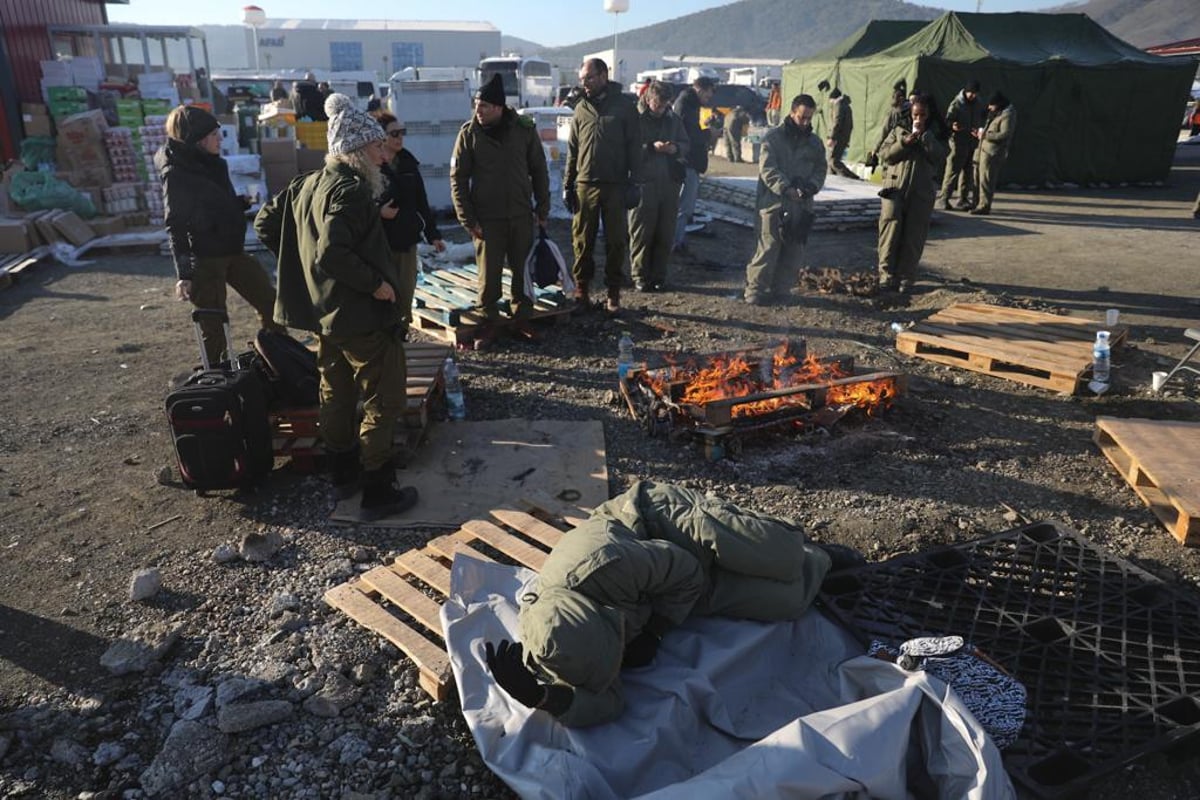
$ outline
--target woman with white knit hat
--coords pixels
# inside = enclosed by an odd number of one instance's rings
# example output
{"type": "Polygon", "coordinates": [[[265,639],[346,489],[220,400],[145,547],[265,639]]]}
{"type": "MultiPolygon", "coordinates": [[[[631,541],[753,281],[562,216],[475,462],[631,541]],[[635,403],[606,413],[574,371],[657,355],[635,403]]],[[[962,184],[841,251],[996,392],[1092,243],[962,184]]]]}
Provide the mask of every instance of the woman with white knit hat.
{"type": "Polygon", "coordinates": [[[386,156],[384,131],[375,119],[355,108],[347,96],[333,93],[327,100],[328,152],[323,169],[296,179],[259,212],[255,227],[262,241],[278,255],[278,294],[274,316],[290,326],[315,332],[319,340],[318,363],[321,374],[320,428],[325,446],[330,455],[335,491],[342,500],[357,491],[361,466],[362,520],[371,521],[406,511],[418,501],[413,487],[396,488],[392,447],[395,425],[406,407],[406,366],[402,344],[403,314],[396,301],[399,284],[376,203],[383,187],[379,166],[386,156]],[[361,425],[356,418],[359,398],[364,408],[361,425]]]}

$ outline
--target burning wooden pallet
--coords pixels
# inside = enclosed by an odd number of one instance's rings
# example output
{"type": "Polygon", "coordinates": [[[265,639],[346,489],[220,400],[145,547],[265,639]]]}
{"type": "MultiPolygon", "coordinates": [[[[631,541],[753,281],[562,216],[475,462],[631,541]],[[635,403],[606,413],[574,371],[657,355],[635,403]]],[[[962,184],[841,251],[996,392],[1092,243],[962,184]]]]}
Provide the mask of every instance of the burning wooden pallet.
{"type": "MultiPolygon", "coordinates": [[[[474,263],[423,274],[414,294],[414,326],[435,337],[459,347],[469,346],[488,322],[476,309],[478,278],[478,268],[474,263]]],[[[556,321],[571,311],[574,303],[557,288],[535,289],[535,302],[530,319],[548,319],[556,321]]],[[[512,324],[511,271],[505,268],[501,281],[503,296],[497,307],[501,316],[490,324],[504,326],[512,324]]]]}
{"type": "Polygon", "coordinates": [[[539,509],[531,513],[510,507],[490,511],[491,520],[471,520],[454,533],[434,538],[422,549],[403,553],[388,566],[379,566],[324,593],[325,601],[360,624],[386,638],[412,660],[419,670],[419,684],[434,698],[441,701],[449,696],[452,674],[442,631],[440,609],[450,591],[450,567],[457,552],[485,561],[503,560],[539,571],[548,554],[572,523],[554,518],[539,509]]]}
{"type": "Polygon", "coordinates": [[[905,376],[897,373],[856,370],[852,356],[809,357],[803,342],[783,342],[766,347],[711,354],[690,359],[682,366],[672,364],[656,368],[634,368],[619,385],[631,414],[644,423],[650,433],[671,435],[680,431],[700,436],[709,459],[723,458],[727,444],[739,447],[741,435],[773,429],[801,430],[827,429],[856,407],[872,414],[888,407],[905,388],[905,376]]]}
{"type": "Polygon", "coordinates": [[[1200,423],[1099,417],[1093,440],[1139,496],[1177,540],[1186,545],[1200,545],[1200,466],[1200,423]]]}
{"type": "MultiPolygon", "coordinates": [[[[443,389],[442,368],[446,357],[452,356],[452,349],[445,345],[432,343],[406,342],[404,346],[407,368],[407,406],[396,432],[395,444],[410,449],[415,449],[423,438],[431,417],[431,407],[443,389]]],[[[270,418],[273,435],[273,449],[276,457],[290,459],[293,471],[310,472],[316,469],[316,459],[324,453],[319,430],[318,409],[313,407],[286,409],[271,413],[270,418]]]]}
{"type": "Polygon", "coordinates": [[[978,304],[956,304],[897,334],[896,347],[900,352],[933,361],[1064,393],[1075,393],[1090,371],[1092,363],[1092,348],[1097,330],[1110,330],[1110,346],[1114,349],[1124,342],[1129,329],[1122,325],[1109,327],[1091,321],[1035,311],[978,304]]]}

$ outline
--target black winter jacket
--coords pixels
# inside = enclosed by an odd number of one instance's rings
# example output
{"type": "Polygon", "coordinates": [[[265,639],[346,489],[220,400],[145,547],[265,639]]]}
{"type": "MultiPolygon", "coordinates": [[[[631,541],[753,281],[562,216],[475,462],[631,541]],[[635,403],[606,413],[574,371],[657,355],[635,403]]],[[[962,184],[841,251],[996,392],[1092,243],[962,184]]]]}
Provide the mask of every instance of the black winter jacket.
{"type": "Polygon", "coordinates": [[[393,200],[400,211],[393,220],[382,220],[390,247],[396,252],[406,251],[419,242],[422,237],[430,244],[443,237],[436,225],[435,217],[429,206],[425,185],[419,171],[419,161],[406,149],[402,149],[389,163],[381,168],[386,181],[386,188],[381,201],[381,205],[393,200]]]}
{"type": "Polygon", "coordinates": [[[165,226],[168,232],[177,275],[180,280],[192,280],[196,259],[236,255],[243,252],[246,230],[246,202],[235,192],[230,180],[227,165],[223,159],[177,140],[168,140],[167,144],[155,154],[155,164],[163,183],[165,226]]]}
{"type": "Polygon", "coordinates": [[[687,159],[689,166],[700,174],[706,173],[708,167],[709,145],[709,132],[700,127],[700,100],[694,88],[688,87],[679,94],[673,105],[674,112],[681,120],[690,143],[687,159]]]}

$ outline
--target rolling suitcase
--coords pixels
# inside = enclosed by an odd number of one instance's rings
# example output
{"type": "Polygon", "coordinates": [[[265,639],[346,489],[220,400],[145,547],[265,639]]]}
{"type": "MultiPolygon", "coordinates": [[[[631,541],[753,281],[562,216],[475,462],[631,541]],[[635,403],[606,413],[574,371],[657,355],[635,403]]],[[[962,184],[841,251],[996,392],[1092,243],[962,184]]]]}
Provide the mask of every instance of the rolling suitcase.
{"type": "Polygon", "coordinates": [[[199,492],[215,489],[248,488],[262,480],[273,468],[272,437],[268,417],[266,396],[261,377],[244,358],[234,356],[227,313],[218,309],[196,309],[192,315],[203,366],[180,387],[166,395],[166,411],[183,485],[199,492]],[[230,362],[215,366],[209,365],[198,322],[207,314],[222,318],[230,362]]]}

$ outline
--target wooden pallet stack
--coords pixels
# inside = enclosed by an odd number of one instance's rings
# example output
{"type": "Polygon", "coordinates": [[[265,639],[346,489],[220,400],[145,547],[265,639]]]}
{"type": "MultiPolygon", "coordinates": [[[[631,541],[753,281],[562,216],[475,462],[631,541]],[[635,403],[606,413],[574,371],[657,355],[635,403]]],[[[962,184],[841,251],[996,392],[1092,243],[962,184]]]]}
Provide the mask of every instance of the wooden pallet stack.
{"type": "Polygon", "coordinates": [[[1073,395],[1090,375],[1093,345],[1097,330],[1110,330],[1110,347],[1115,351],[1126,340],[1128,329],[1122,325],[1109,327],[1097,322],[1041,312],[980,304],[957,304],[936,313],[897,335],[896,346],[900,352],[928,360],[1073,395]]]}
{"type": "MultiPolygon", "coordinates": [[[[432,416],[432,407],[443,390],[442,368],[446,357],[453,355],[450,347],[437,343],[405,342],[404,347],[407,366],[407,406],[396,432],[395,444],[406,449],[415,449],[422,440],[432,416]]],[[[321,443],[317,407],[278,410],[270,415],[273,434],[273,447],[276,458],[290,459],[293,471],[312,472],[317,468],[316,459],[325,453],[321,443]]]]}
{"type": "MultiPolygon", "coordinates": [[[[476,301],[479,275],[477,264],[467,264],[422,274],[414,295],[414,326],[426,333],[459,347],[469,346],[489,321],[477,312],[476,301]]],[[[535,300],[533,312],[529,319],[555,321],[569,314],[573,306],[572,300],[566,298],[557,286],[544,289],[535,289],[535,300]]],[[[498,305],[501,318],[490,323],[503,326],[512,324],[511,271],[505,268],[502,277],[502,298],[498,305]]]]}

